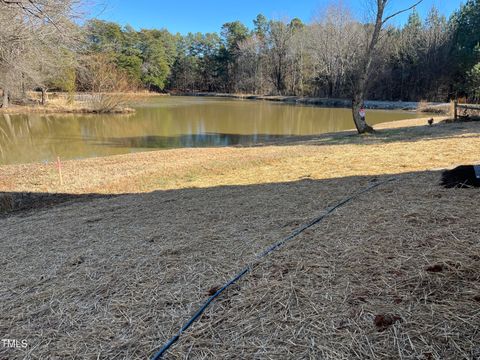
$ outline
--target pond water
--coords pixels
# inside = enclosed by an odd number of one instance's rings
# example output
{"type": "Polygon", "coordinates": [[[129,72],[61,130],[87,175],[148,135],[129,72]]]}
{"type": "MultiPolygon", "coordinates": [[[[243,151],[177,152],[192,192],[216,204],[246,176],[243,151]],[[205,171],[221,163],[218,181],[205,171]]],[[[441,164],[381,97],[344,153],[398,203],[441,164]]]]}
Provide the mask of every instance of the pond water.
{"type": "MultiPolygon", "coordinates": [[[[171,97],[159,96],[150,98],[135,106],[136,113],[128,115],[112,115],[56,114],[0,115],[0,164],[8,164],[53,161],[58,155],[63,159],[71,159],[104,156],[147,150],[186,147],[205,147],[255,144],[288,136],[311,135],[348,129],[353,127],[350,109],[325,108],[261,101],[198,97],[171,97]]],[[[370,124],[412,118],[418,115],[409,112],[394,111],[368,110],[367,119],[370,124]]]]}

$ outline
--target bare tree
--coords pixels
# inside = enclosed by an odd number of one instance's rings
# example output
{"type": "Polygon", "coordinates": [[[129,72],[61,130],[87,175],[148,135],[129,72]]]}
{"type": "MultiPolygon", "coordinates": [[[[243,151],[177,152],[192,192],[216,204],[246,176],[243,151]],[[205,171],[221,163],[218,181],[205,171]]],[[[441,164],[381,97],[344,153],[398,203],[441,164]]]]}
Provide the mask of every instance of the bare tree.
{"type": "Polygon", "coordinates": [[[263,83],[264,83],[263,74],[263,60],[262,53],[263,41],[259,36],[256,35],[243,41],[239,44],[238,69],[240,75],[239,78],[237,87],[241,92],[250,93],[255,93],[264,88],[263,83]]]}
{"type": "Polygon", "coordinates": [[[305,81],[309,66],[307,45],[309,38],[309,33],[305,26],[295,31],[294,31],[290,47],[290,57],[292,60],[292,77],[290,87],[290,92],[294,95],[299,95],[303,96],[305,92],[305,81]]]}
{"type": "Polygon", "coordinates": [[[340,4],[329,6],[323,13],[319,14],[318,19],[311,27],[311,33],[310,50],[316,66],[316,73],[318,90],[324,95],[331,97],[343,95],[342,88],[344,87],[347,74],[351,72],[352,67],[355,62],[356,51],[359,46],[359,38],[358,33],[361,33],[360,24],[354,21],[348,8],[340,4]]]}
{"type": "Polygon", "coordinates": [[[289,67],[289,61],[291,41],[293,36],[293,31],[292,27],[282,21],[271,21],[270,26],[270,30],[268,36],[268,44],[270,63],[270,78],[274,86],[274,89],[277,94],[284,95],[287,88],[287,78],[289,67]]]}
{"type": "Polygon", "coordinates": [[[27,87],[39,87],[46,91],[47,85],[51,78],[58,74],[61,67],[67,65],[65,61],[65,54],[71,51],[72,43],[77,26],[73,22],[79,0],[0,0],[0,55],[0,86],[4,93],[2,107],[8,107],[10,96],[24,94],[27,87]]]}
{"type": "Polygon", "coordinates": [[[419,0],[407,8],[398,11],[388,16],[384,16],[385,9],[390,0],[376,0],[376,13],[374,26],[366,48],[359,61],[356,77],[353,84],[352,109],[353,119],[358,132],[360,134],[374,131],[372,127],[368,125],[364,117],[360,115],[360,110],[363,105],[365,93],[368,85],[368,81],[371,71],[372,63],[381,34],[383,26],[391,19],[398,15],[414,8],[424,0],[419,0]]]}

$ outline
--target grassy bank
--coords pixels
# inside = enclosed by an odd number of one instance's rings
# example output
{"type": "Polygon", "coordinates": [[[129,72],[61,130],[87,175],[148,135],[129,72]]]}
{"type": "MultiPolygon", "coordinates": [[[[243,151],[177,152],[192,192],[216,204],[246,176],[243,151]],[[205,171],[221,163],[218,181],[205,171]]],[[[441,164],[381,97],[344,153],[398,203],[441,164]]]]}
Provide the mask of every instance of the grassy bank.
{"type": "Polygon", "coordinates": [[[64,185],[60,185],[54,165],[36,164],[1,166],[0,192],[57,196],[62,206],[34,204],[35,210],[16,213],[0,218],[0,260],[4,273],[0,287],[0,330],[6,338],[27,339],[28,349],[0,349],[0,358],[94,358],[145,359],[175,333],[212,291],[253,259],[257,253],[356,190],[393,175],[398,179],[352,202],[255,267],[250,275],[220,297],[200,320],[174,346],[166,359],[303,358],[343,359],[406,358],[443,359],[475,358],[479,356],[480,249],[478,227],[480,193],[475,189],[445,189],[439,185],[441,169],[479,161],[480,127],[478,122],[426,125],[426,119],[379,125],[376,135],[358,137],[352,132],[286,140],[275,145],[241,148],[167,150],[65,162],[63,167],[64,185]]]}
{"type": "Polygon", "coordinates": [[[12,103],[8,108],[0,108],[0,113],[9,114],[36,113],[116,113],[116,114],[131,113],[136,111],[127,105],[145,98],[163,95],[158,93],[146,92],[106,93],[76,93],[72,94],[55,92],[53,93],[48,93],[48,99],[44,105],[41,104],[41,94],[37,92],[29,92],[26,99],[12,103]]]}
{"type": "Polygon", "coordinates": [[[123,114],[133,113],[135,110],[131,108],[127,107],[105,110],[92,108],[91,107],[76,103],[67,105],[68,104],[62,104],[62,105],[50,103],[46,105],[18,105],[14,104],[4,109],[0,109],[0,114],[8,114],[10,115],[36,113],[45,114],[96,114],[100,113],[123,114]]]}

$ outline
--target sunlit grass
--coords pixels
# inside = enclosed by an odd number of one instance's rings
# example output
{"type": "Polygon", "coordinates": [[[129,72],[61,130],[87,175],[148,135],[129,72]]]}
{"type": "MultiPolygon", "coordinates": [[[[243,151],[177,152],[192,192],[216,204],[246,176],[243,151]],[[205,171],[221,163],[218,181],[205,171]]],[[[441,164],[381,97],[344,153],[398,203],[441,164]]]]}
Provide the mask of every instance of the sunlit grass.
{"type": "Polygon", "coordinates": [[[224,185],[243,185],[291,181],[307,178],[314,179],[326,179],[350,176],[390,174],[449,167],[457,164],[477,162],[480,145],[479,126],[478,123],[440,124],[381,130],[375,135],[366,137],[353,136],[349,133],[322,136],[303,142],[301,137],[295,143],[261,147],[241,148],[214,148],[166,150],[64,162],[62,170],[65,184],[61,186],[55,164],[3,165],[0,179],[0,191],[11,192],[45,192],[83,194],[88,193],[111,194],[134,193],[194,187],[210,187],[224,185]]]}

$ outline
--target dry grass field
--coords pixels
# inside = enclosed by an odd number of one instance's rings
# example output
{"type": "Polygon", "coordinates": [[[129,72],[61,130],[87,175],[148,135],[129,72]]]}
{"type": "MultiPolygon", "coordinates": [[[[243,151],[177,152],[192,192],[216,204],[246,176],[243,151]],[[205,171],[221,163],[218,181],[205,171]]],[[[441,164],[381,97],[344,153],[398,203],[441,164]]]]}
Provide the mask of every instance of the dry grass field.
{"type": "Polygon", "coordinates": [[[373,182],[394,176],[396,181],[387,183],[347,204],[254,267],[252,272],[222,295],[173,347],[166,359],[480,359],[480,227],[479,189],[446,189],[440,186],[441,169],[480,162],[480,122],[425,125],[426,119],[380,126],[377,134],[359,137],[350,132],[306,138],[291,138],[281,143],[245,148],[181,149],[63,162],[64,185],[60,185],[54,164],[31,164],[0,167],[0,190],[5,212],[0,219],[0,267],[0,332],[5,339],[28,340],[27,348],[13,349],[0,347],[0,359],[147,359],[191,316],[213,288],[220,285],[253,260],[256,254],[337,202],[373,182]]]}

